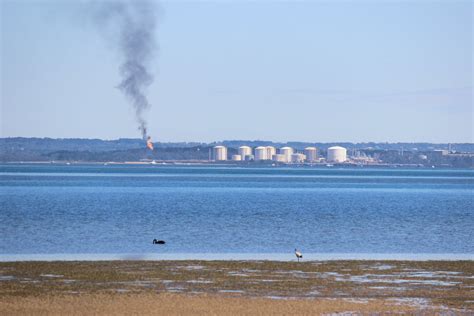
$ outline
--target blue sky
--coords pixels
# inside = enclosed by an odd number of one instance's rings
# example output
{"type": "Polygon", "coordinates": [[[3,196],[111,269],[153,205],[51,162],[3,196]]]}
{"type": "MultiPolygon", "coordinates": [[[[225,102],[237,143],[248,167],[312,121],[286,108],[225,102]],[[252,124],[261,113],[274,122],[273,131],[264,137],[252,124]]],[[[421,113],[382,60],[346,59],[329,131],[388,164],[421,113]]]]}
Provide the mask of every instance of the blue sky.
{"type": "MultiPolygon", "coordinates": [[[[333,1],[271,2],[220,1],[216,2],[160,2],[160,20],[157,34],[160,50],[151,70],[156,79],[147,92],[153,108],[147,113],[150,134],[157,141],[210,141],[228,139],[261,139],[277,141],[384,141],[473,142],[473,7],[471,1],[333,1]]],[[[120,56],[88,20],[86,2],[7,1],[1,1],[1,136],[74,137],[106,138],[139,137],[132,109],[118,89],[120,56]]]]}

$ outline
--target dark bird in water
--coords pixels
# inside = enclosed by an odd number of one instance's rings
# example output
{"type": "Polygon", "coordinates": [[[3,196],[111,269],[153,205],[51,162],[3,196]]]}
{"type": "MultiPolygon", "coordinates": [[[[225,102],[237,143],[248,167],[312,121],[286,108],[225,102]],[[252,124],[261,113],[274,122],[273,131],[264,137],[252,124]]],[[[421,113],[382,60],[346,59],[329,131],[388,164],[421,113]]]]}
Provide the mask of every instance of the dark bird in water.
{"type": "Polygon", "coordinates": [[[299,263],[299,260],[303,258],[303,256],[301,252],[296,249],[295,250],[295,254],[298,260],[299,263]]]}
{"type": "Polygon", "coordinates": [[[154,239],[153,242],[153,244],[165,244],[165,241],[164,240],[160,240],[154,239]]]}

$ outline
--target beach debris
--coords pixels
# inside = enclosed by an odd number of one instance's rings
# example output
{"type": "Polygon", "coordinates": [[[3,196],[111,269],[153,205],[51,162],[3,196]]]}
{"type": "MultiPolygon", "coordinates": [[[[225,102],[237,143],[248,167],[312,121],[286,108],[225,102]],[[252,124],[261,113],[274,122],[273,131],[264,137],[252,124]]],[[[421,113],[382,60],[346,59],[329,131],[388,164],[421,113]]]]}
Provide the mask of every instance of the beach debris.
{"type": "Polygon", "coordinates": [[[59,278],[64,277],[64,275],[54,274],[40,274],[40,277],[55,278],[59,278]]]}

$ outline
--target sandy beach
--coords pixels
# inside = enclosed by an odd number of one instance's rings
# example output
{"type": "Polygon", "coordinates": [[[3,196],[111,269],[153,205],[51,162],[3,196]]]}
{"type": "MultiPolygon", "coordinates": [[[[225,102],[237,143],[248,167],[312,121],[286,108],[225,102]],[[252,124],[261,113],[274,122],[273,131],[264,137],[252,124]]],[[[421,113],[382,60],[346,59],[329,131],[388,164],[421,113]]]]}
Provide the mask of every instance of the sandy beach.
{"type": "Polygon", "coordinates": [[[301,262],[249,261],[187,261],[134,261],[8,262],[0,263],[0,315],[119,314],[201,315],[270,314],[274,315],[303,314],[396,312],[436,314],[441,313],[474,314],[474,261],[323,261],[301,262]]]}

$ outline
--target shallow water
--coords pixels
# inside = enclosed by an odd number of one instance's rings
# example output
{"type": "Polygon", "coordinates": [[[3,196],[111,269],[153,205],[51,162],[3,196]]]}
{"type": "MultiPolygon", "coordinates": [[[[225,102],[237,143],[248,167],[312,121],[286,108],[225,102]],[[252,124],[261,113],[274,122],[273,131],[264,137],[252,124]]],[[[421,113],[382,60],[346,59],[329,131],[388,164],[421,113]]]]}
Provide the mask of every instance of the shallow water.
{"type": "Polygon", "coordinates": [[[0,256],[13,258],[44,255],[63,257],[85,254],[99,256],[172,258],[176,255],[203,254],[219,254],[231,257],[235,254],[252,254],[281,256],[292,253],[295,247],[307,254],[338,254],[342,256],[386,256],[425,254],[435,256],[471,258],[474,253],[474,210],[473,206],[474,170],[389,169],[283,168],[258,168],[131,165],[0,165],[0,197],[1,201],[0,224],[0,256]],[[165,246],[151,244],[154,238],[166,240],[165,246]]]}

